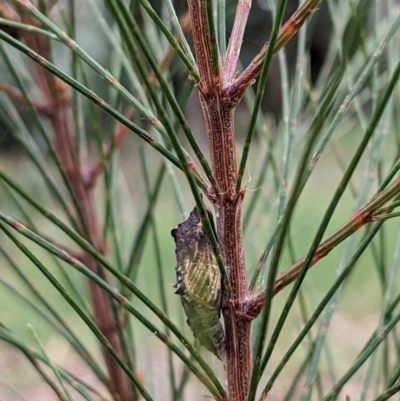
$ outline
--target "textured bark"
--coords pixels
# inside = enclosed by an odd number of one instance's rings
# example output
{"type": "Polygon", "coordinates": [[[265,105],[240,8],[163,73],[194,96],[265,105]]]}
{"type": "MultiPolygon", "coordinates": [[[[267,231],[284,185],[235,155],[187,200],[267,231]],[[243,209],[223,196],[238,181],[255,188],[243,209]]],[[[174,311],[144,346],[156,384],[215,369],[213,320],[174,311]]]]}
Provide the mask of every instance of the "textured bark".
{"type": "MultiPolygon", "coordinates": [[[[213,173],[214,178],[219,188],[219,194],[212,200],[216,215],[217,230],[219,246],[228,275],[229,281],[232,291],[231,300],[225,293],[222,304],[222,309],[225,326],[226,356],[226,367],[228,386],[228,397],[230,401],[245,401],[248,394],[251,364],[250,349],[250,336],[251,322],[240,311],[248,296],[242,230],[241,212],[244,190],[236,188],[237,172],[234,121],[235,107],[240,99],[232,101],[230,97],[225,97],[223,91],[223,78],[220,74],[221,69],[220,62],[212,59],[213,54],[210,30],[208,24],[206,2],[201,0],[188,0],[192,23],[192,33],[201,82],[198,88],[206,128],[213,173]]],[[[234,59],[230,65],[231,71],[236,69],[234,59]]]]}
{"type": "Polygon", "coordinates": [[[246,399],[249,386],[251,356],[250,355],[250,337],[251,321],[239,312],[248,298],[247,282],[246,278],[241,213],[244,190],[236,190],[237,171],[234,126],[234,105],[214,92],[213,96],[200,93],[200,100],[205,120],[214,176],[220,190],[220,195],[214,203],[216,214],[217,232],[219,240],[219,245],[232,290],[232,297],[230,301],[225,294],[222,305],[223,316],[225,325],[226,347],[226,368],[228,383],[228,392],[229,400],[237,401],[246,399]]]}

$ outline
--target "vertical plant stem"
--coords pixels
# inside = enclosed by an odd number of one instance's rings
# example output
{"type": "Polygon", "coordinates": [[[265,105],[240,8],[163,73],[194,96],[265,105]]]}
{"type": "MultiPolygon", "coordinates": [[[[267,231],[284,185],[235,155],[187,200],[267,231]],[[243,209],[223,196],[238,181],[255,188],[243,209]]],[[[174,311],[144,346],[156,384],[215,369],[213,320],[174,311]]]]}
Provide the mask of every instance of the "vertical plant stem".
{"type": "MultiPolygon", "coordinates": [[[[70,101],[70,96],[65,84],[56,77],[35,63],[37,77],[42,84],[42,91],[48,105],[51,106],[52,112],[48,118],[53,134],[53,143],[55,152],[59,159],[62,171],[67,178],[73,197],[75,208],[75,225],[79,233],[98,249],[102,254],[105,249],[105,243],[103,242],[92,190],[85,185],[84,172],[84,166],[77,151],[75,126],[70,101]]],[[[107,294],[92,282],[89,282],[89,288],[95,319],[97,325],[121,358],[123,354],[123,348],[117,332],[117,326],[115,322],[111,301],[107,294]]],[[[105,360],[110,378],[109,387],[115,400],[129,401],[133,399],[132,388],[128,377],[108,351],[103,348],[103,356],[105,360]]],[[[48,43],[41,37],[31,34],[24,39],[29,43],[30,48],[46,59],[51,59],[52,53],[48,43]]],[[[82,259],[91,270],[106,279],[96,261],[88,254],[83,254],[82,259]]],[[[29,1],[21,5],[29,6],[29,1]]]]}
{"type": "Polygon", "coordinates": [[[226,283],[231,287],[232,297],[226,292],[222,304],[222,311],[225,324],[226,348],[226,368],[228,384],[228,397],[230,401],[241,401],[247,399],[250,373],[250,336],[251,320],[237,313],[248,296],[247,283],[245,272],[245,267],[241,213],[244,190],[236,188],[237,172],[234,123],[234,114],[236,103],[222,94],[219,62],[220,56],[216,52],[216,43],[212,40],[215,36],[210,13],[210,5],[208,1],[189,0],[189,10],[191,15],[193,39],[201,82],[198,86],[201,106],[203,111],[210,151],[213,174],[219,188],[220,192],[213,202],[216,213],[218,243],[228,275],[229,283],[223,282],[226,290],[226,283]]]}

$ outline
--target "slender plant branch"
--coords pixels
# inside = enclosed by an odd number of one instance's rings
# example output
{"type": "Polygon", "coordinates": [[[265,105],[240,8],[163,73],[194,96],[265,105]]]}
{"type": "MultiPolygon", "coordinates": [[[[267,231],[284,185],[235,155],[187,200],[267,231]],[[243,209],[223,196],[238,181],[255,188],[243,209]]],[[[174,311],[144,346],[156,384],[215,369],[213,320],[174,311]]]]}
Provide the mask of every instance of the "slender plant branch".
{"type": "Polygon", "coordinates": [[[223,91],[225,91],[231,84],[235,78],[240,52],[242,46],[243,38],[251,6],[251,0],[239,0],[237,4],[234,23],[230,37],[226,53],[224,58],[223,73],[223,91]]]}
{"type": "MultiPolygon", "coordinates": [[[[392,213],[388,213],[398,205],[398,201],[388,206],[383,206],[400,193],[400,176],[398,176],[392,184],[386,189],[375,195],[365,206],[355,213],[355,215],[334,232],[321,242],[313,257],[311,263],[308,268],[312,267],[338,245],[361,228],[367,224],[376,221],[384,221],[391,217],[392,213]]],[[[308,256],[304,256],[291,266],[278,275],[274,283],[273,290],[274,295],[282,290],[291,283],[296,280],[304,267],[308,256]]],[[[262,307],[262,302],[265,296],[265,290],[248,302],[245,308],[247,313],[252,316],[257,315],[262,307]]]]}
{"type": "MultiPolygon", "coordinates": [[[[273,55],[276,55],[279,50],[284,47],[287,42],[295,35],[307,19],[315,10],[317,6],[322,0],[307,0],[301,4],[297,10],[283,26],[280,31],[273,50],[273,55]]],[[[266,44],[259,53],[252,61],[249,65],[231,85],[226,89],[225,93],[233,99],[241,99],[245,90],[251,85],[260,73],[262,68],[266,53],[270,45],[266,44]]]]}
{"type": "MultiPolygon", "coordinates": [[[[1,229],[19,249],[23,252],[51,283],[66,300],[82,319],[90,328],[102,344],[112,356],[118,364],[123,369],[127,376],[132,381],[143,396],[146,401],[152,401],[152,399],[146,390],[137,378],[132,373],[128,367],[118,355],[102,332],[97,327],[86,315],[75,302],[69,294],[48,270],[29,250],[26,246],[22,244],[15,234],[1,221],[0,226],[1,229]]],[[[88,268],[87,272],[91,272],[88,268]]]]}

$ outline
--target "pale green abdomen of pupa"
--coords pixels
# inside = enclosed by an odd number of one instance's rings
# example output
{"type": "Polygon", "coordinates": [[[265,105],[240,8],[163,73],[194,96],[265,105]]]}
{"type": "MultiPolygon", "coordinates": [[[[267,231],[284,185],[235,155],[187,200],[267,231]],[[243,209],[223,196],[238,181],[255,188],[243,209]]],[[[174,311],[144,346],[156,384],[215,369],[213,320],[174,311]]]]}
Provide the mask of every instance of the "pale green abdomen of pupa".
{"type": "Polygon", "coordinates": [[[196,208],[191,212],[190,217],[171,231],[176,244],[176,255],[177,263],[176,272],[177,276],[176,293],[180,295],[189,326],[200,343],[220,359],[224,361],[225,353],[225,339],[223,327],[220,321],[221,294],[221,276],[215,258],[204,231],[196,208]]]}

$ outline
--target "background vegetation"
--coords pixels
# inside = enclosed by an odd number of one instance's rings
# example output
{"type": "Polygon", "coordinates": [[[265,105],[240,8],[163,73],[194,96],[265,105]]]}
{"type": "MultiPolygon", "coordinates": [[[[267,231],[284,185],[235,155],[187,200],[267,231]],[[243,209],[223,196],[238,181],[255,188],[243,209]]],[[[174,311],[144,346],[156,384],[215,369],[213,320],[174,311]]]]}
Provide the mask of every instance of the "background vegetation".
{"type": "MultiPolygon", "coordinates": [[[[192,59],[177,54],[165,32],[172,31],[178,48],[185,50],[185,36],[193,49],[188,11],[185,2],[174,2],[184,36],[180,36],[167,1],[152,4],[165,26],[152,14],[148,1],[37,1],[0,2],[0,50],[1,54],[0,115],[3,148],[0,161],[0,341],[0,399],[122,400],[149,399],[193,400],[208,397],[228,399],[224,365],[194,341],[178,296],[173,295],[176,262],[170,230],[185,219],[196,203],[186,176],[171,161],[181,167],[173,133],[195,160],[180,113],[184,111],[196,141],[209,160],[209,150],[193,81],[187,79],[192,59]],[[104,348],[106,338],[121,357],[125,373],[104,348]],[[106,319],[95,307],[102,302],[112,317],[106,319]],[[65,155],[73,155],[72,170],[65,155]],[[181,335],[190,339],[189,351],[181,335]],[[63,31],[79,45],[65,38],[63,31]],[[4,147],[11,137],[11,148],[4,147]]],[[[400,373],[398,251],[400,244],[398,214],[399,124],[399,6],[396,1],[324,1],[321,6],[309,6],[313,12],[285,51],[278,52],[266,78],[247,91],[236,113],[238,165],[243,151],[254,104],[263,97],[260,88],[266,88],[262,110],[253,112],[258,117],[242,184],[247,189],[242,211],[247,279],[251,282],[257,266],[262,267],[251,295],[256,296],[266,288],[279,234],[285,233],[282,256],[276,261],[279,274],[319,244],[318,233],[325,237],[349,220],[344,236],[334,235],[330,253],[308,272],[296,297],[291,298],[292,284],[274,296],[267,329],[262,327],[263,317],[253,320],[252,351],[256,353],[263,337],[262,356],[273,350],[253,397],[262,397],[265,386],[273,383],[269,399],[338,399],[381,400],[398,397],[400,373]],[[282,360],[309,321],[311,328],[284,366],[282,360]],[[384,194],[367,214],[356,214],[380,191],[384,194]],[[283,231],[281,222],[292,202],[295,207],[283,231]],[[285,322],[281,321],[287,300],[295,299],[285,322]],[[315,62],[317,42],[325,33],[319,61],[315,62]],[[266,262],[257,264],[260,256],[271,245],[266,262]],[[282,329],[276,341],[269,342],[276,328],[282,329]]],[[[280,28],[279,15],[286,2],[255,4],[244,38],[244,67],[269,39],[272,27],[280,28]],[[258,16],[265,16],[266,32],[257,37],[258,16]]],[[[220,51],[222,47],[225,18],[222,9],[225,3],[228,41],[237,1],[213,2],[220,51]]],[[[284,23],[298,6],[288,2],[284,23]]]]}

